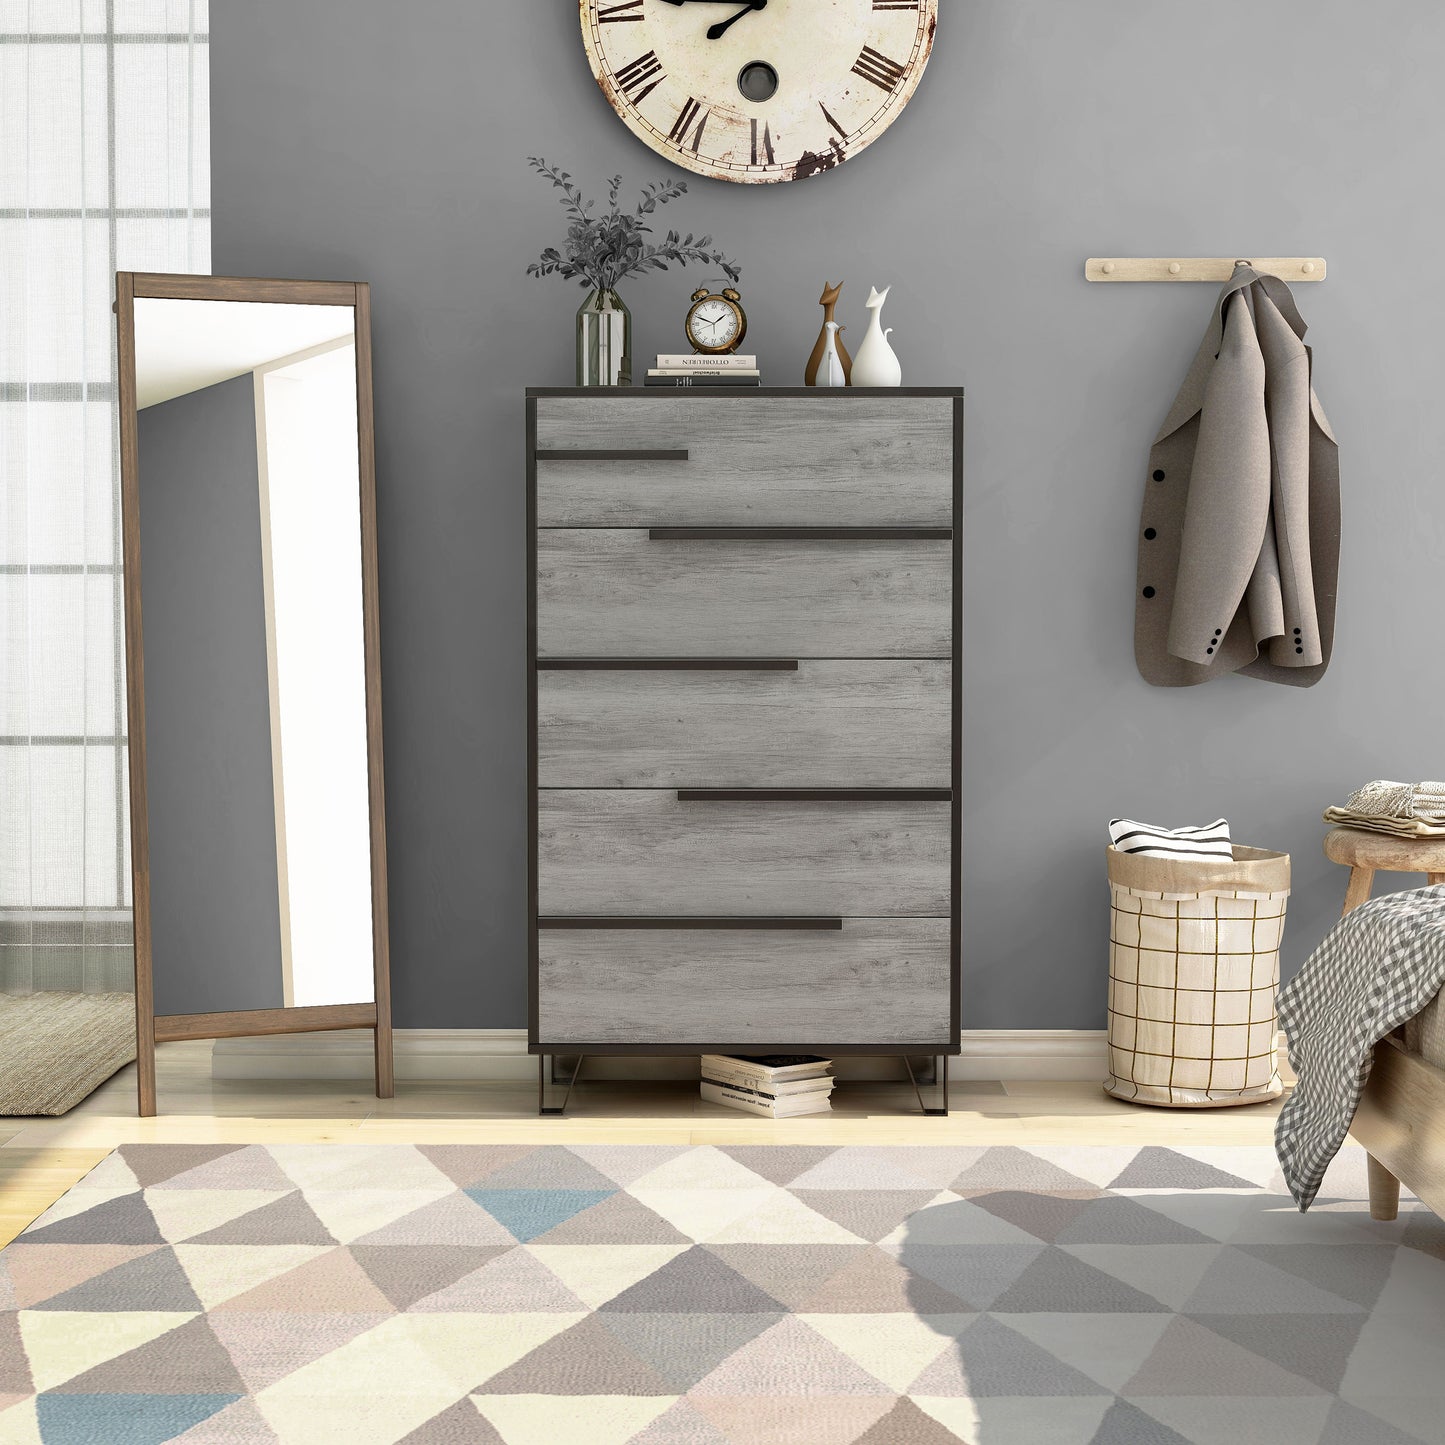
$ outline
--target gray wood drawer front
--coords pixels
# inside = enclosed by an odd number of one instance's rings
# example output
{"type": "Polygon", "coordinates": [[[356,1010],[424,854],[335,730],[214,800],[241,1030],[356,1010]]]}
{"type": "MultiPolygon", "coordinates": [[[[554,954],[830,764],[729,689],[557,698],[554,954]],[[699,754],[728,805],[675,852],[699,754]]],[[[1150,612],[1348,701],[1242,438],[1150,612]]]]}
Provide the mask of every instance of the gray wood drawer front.
{"type": "Polygon", "coordinates": [[[795,671],[704,670],[539,671],[537,677],[538,778],[541,786],[566,788],[727,787],[949,787],[951,776],[951,663],[940,660],[870,660],[802,660],[795,671]]]}
{"type": "Polygon", "coordinates": [[[541,789],[538,796],[538,909],[541,916],[698,916],[725,915],[944,916],[950,912],[950,802],[680,801],[673,791],[541,789]]]}
{"type": "Polygon", "coordinates": [[[841,932],[658,930],[543,930],[539,936],[539,1038],[545,1043],[744,1044],[787,1046],[812,1038],[839,1044],[947,1044],[949,1031],[950,933],[948,918],[847,919],[841,932]]]}
{"type": "Polygon", "coordinates": [[[651,540],[645,530],[549,529],[537,532],[537,651],[539,657],[756,656],[809,657],[948,657],[951,650],[952,541],[944,540],[739,541],[651,540]]]}
{"type": "Polygon", "coordinates": [[[692,389],[532,389],[528,395],[530,817],[529,1040],[536,1053],[831,1052],[957,1052],[960,1017],[958,863],[962,393],[952,390],[692,389]]]}
{"type": "Polygon", "coordinates": [[[829,398],[691,397],[644,398],[622,406],[609,397],[539,398],[537,405],[538,451],[682,449],[689,453],[688,461],[537,461],[537,517],[539,526],[734,525],[810,525],[824,519],[835,525],[949,525],[952,519],[954,402],[950,397],[829,398]]]}

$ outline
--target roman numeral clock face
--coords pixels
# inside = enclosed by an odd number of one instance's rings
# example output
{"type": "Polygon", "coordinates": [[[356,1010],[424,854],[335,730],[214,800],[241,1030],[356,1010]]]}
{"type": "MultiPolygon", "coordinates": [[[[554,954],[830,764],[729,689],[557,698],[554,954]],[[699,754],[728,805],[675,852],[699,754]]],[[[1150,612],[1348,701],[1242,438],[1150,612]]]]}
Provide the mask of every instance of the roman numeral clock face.
{"type": "Polygon", "coordinates": [[[740,182],[776,182],[803,178],[835,167],[875,140],[899,114],[917,86],[929,56],[937,20],[937,0],[580,0],[583,38],[591,68],[608,101],[631,130],[668,159],[700,174],[740,182]]]}

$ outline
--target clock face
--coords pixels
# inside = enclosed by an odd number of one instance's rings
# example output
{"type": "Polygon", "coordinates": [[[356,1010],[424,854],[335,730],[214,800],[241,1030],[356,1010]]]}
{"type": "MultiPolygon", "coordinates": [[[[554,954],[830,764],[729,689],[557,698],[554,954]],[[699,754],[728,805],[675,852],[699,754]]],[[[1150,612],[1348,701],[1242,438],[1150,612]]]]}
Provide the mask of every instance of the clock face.
{"type": "Polygon", "coordinates": [[[729,346],[738,337],[739,329],[737,314],[723,299],[712,297],[696,304],[689,314],[687,325],[688,336],[695,346],[711,350],[729,346]]]}
{"type": "Polygon", "coordinates": [[[776,182],[803,178],[835,167],[875,140],[899,114],[915,90],[929,57],[937,20],[937,0],[579,0],[583,37],[591,68],[610,104],[634,133],[673,162],[710,177],[741,182],[776,182]]]}

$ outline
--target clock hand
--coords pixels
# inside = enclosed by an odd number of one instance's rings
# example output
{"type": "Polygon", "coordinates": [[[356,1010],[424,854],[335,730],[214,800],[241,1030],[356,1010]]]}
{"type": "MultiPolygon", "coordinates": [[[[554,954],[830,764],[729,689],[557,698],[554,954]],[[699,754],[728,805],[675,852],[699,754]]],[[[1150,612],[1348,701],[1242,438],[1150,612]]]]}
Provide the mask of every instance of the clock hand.
{"type": "MultiPolygon", "coordinates": [[[[707,39],[720,39],[732,25],[745,14],[766,8],[767,0],[744,0],[743,8],[727,19],[710,27],[707,32],[707,39]]],[[[678,7],[686,3],[735,3],[735,0],[662,0],[662,2],[678,7]]]]}
{"type": "Polygon", "coordinates": [[[721,38],[732,25],[744,15],[753,12],[760,11],[766,7],[767,0],[746,0],[743,8],[724,21],[712,25],[706,33],[708,39],[713,40],[721,38]]]}

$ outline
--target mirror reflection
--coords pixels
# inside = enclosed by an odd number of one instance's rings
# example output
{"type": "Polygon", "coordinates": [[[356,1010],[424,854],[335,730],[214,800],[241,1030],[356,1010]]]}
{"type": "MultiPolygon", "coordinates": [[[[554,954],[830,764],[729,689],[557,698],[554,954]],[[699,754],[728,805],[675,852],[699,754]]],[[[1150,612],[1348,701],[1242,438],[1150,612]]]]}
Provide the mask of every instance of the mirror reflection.
{"type": "Polygon", "coordinates": [[[350,306],[137,298],[134,303],[145,722],[154,1000],[158,1016],[370,1002],[374,999],[372,911],[354,313],[350,306]]]}

